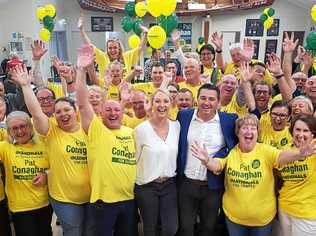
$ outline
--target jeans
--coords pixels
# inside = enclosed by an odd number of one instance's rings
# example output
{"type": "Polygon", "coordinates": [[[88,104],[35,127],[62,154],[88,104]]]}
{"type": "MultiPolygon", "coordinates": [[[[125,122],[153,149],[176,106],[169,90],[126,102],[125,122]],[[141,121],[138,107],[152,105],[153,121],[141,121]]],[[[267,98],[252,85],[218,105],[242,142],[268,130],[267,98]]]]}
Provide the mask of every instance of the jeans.
{"type": "Polygon", "coordinates": [[[184,236],[193,236],[195,231],[194,228],[197,220],[197,216],[199,215],[200,221],[198,232],[198,235],[205,236],[214,235],[215,227],[218,221],[220,209],[223,190],[219,190],[215,189],[213,190],[208,188],[207,182],[198,181],[184,178],[180,184],[179,191],[179,198],[180,228],[179,235],[184,236]]]}
{"type": "Polygon", "coordinates": [[[20,212],[12,213],[12,218],[14,226],[16,236],[52,236],[51,219],[52,221],[52,210],[51,206],[47,206],[39,209],[22,212],[20,212]]]}
{"type": "Polygon", "coordinates": [[[58,219],[61,224],[63,231],[63,236],[94,236],[96,232],[95,221],[94,213],[90,203],[80,204],[76,204],[60,202],[55,200],[50,197],[49,200],[58,219]]]}
{"type": "MultiPolygon", "coordinates": [[[[8,209],[6,204],[6,200],[4,200],[0,202],[0,235],[3,236],[11,236],[11,230],[9,218],[8,209]]],[[[1,178],[0,180],[1,182],[1,178]]]]}
{"type": "Polygon", "coordinates": [[[174,178],[172,178],[163,183],[156,183],[152,182],[144,185],[135,185],[135,197],[142,217],[144,229],[144,236],[153,236],[158,235],[167,236],[171,236],[176,234],[178,227],[178,218],[177,191],[175,182],[174,178]],[[162,223],[161,224],[161,234],[159,234],[158,227],[158,222],[162,223]]]}
{"type": "Polygon", "coordinates": [[[134,200],[130,200],[126,201],[111,203],[106,203],[100,200],[93,204],[92,205],[95,213],[96,221],[97,236],[112,236],[114,232],[114,236],[135,236],[137,231],[136,218],[137,215],[134,200]]]}
{"type": "Polygon", "coordinates": [[[226,222],[230,236],[268,236],[272,235],[272,222],[264,226],[260,226],[256,227],[240,225],[232,222],[226,216],[226,222]]]}

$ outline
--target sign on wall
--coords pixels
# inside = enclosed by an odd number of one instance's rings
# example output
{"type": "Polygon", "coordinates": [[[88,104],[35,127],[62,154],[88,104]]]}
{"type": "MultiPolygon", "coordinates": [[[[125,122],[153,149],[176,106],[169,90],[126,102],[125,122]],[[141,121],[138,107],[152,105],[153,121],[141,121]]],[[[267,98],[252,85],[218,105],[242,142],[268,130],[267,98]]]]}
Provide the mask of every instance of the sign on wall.
{"type": "Polygon", "coordinates": [[[252,37],[256,37],[263,36],[263,25],[260,19],[246,19],[246,25],[245,36],[252,37]]]}
{"type": "Polygon", "coordinates": [[[277,43],[278,41],[276,39],[270,40],[271,39],[267,40],[266,41],[265,56],[264,63],[267,63],[268,57],[268,55],[272,53],[276,53],[277,51],[277,43]]]}
{"type": "Polygon", "coordinates": [[[94,32],[100,32],[113,31],[113,17],[91,17],[91,31],[94,32]]]}
{"type": "Polygon", "coordinates": [[[279,35],[279,31],[280,19],[274,19],[272,26],[267,31],[267,36],[277,36],[279,35]]]}

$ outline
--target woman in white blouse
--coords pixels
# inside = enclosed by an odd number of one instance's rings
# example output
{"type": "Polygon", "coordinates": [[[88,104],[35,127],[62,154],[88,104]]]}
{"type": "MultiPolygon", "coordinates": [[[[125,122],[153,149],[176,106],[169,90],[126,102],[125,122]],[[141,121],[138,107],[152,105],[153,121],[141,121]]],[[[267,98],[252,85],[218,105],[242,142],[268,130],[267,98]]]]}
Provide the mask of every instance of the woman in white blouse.
{"type": "Polygon", "coordinates": [[[172,236],[177,232],[178,225],[177,204],[177,193],[175,181],[176,171],[176,165],[180,127],[178,121],[172,121],[168,119],[168,114],[171,107],[171,100],[168,92],[161,90],[157,90],[152,96],[151,104],[152,106],[152,115],[150,119],[142,123],[135,128],[136,151],[137,165],[137,174],[135,190],[135,196],[143,221],[145,236],[157,235],[172,236]]]}

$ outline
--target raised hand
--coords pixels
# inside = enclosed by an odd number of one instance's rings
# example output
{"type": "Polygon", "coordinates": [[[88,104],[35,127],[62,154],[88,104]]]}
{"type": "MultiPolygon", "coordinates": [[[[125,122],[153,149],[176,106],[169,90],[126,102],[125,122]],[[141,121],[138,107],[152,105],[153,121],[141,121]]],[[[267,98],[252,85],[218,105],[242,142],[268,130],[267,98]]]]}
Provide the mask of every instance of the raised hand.
{"type": "Polygon", "coordinates": [[[26,67],[23,63],[23,65],[17,65],[14,69],[10,70],[11,76],[11,80],[18,84],[22,87],[22,86],[26,86],[31,85],[32,79],[31,73],[28,72],[26,67]]]}
{"type": "Polygon", "coordinates": [[[59,75],[67,81],[71,81],[73,80],[72,76],[73,78],[73,71],[71,67],[72,66],[63,65],[59,67],[59,75]]]}
{"type": "Polygon", "coordinates": [[[281,60],[275,53],[271,53],[273,54],[268,55],[268,63],[266,64],[267,68],[273,75],[274,76],[278,76],[282,74],[283,74],[283,72],[281,66],[281,60]]]}
{"type": "Polygon", "coordinates": [[[95,56],[93,51],[93,47],[91,45],[87,44],[86,44],[77,50],[77,56],[78,54],[77,61],[77,67],[80,69],[85,69],[90,66],[94,64],[95,56]]]}
{"type": "Polygon", "coordinates": [[[313,64],[313,59],[309,52],[305,52],[302,58],[305,66],[309,69],[313,64]]]}
{"type": "Polygon", "coordinates": [[[198,159],[204,164],[206,165],[208,163],[209,159],[209,157],[206,146],[207,145],[203,144],[203,148],[196,140],[193,145],[190,146],[190,151],[191,151],[193,156],[198,159]]]}
{"type": "Polygon", "coordinates": [[[32,53],[32,59],[36,61],[41,59],[41,58],[48,50],[45,46],[44,42],[40,40],[34,40],[32,45],[31,43],[32,53]]]}
{"type": "Polygon", "coordinates": [[[287,32],[285,32],[285,36],[284,40],[282,44],[283,45],[283,49],[284,53],[293,52],[295,49],[297,45],[299,40],[297,38],[294,42],[294,32],[291,33],[291,37],[289,37],[287,32]]]}
{"type": "Polygon", "coordinates": [[[135,77],[140,76],[143,72],[142,68],[139,66],[135,66],[133,70],[132,69],[133,77],[135,77]]]}
{"type": "Polygon", "coordinates": [[[311,140],[313,141],[309,143],[309,142],[304,143],[302,147],[300,149],[300,154],[305,158],[312,155],[316,153],[316,146],[315,148],[316,143],[316,139],[313,139],[315,140],[311,140]]]}
{"type": "Polygon", "coordinates": [[[243,83],[250,82],[252,80],[253,76],[251,72],[250,71],[249,64],[246,62],[241,62],[239,69],[239,73],[241,81],[241,83],[243,83]]]}
{"type": "Polygon", "coordinates": [[[297,54],[294,60],[294,62],[298,63],[302,63],[301,62],[305,53],[305,50],[303,46],[299,45],[297,48],[297,54]]]}
{"type": "Polygon", "coordinates": [[[201,74],[200,77],[202,85],[203,84],[207,83],[211,83],[211,75],[209,74],[201,74]]]}
{"type": "Polygon", "coordinates": [[[83,30],[84,26],[84,17],[81,15],[78,20],[77,26],[79,30],[83,30]]]}
{"type": "Polygon", "coordinates": [[[178,30],[174,30],[171,34],[172,40],[175,46],[175,47],[179,47],[180,45],[180,38],[181,36],[179,31],[178,30]]]}
{"type": "Polygon", "coordinates": [[[245,38],[243,42],[243,49],[241,49],[240,53],[243,61],[250,61],[252,58],[254,54],[254,44],[253,40],[249,39],[250,38],[245,38]]]}
{"type": "Polygon", "coordinates": [[[211,42],[215,45],[217,51],[218,49],[218,51],[222,50],[223,44],[223,35],[221,33],[217,32],[216,32],[212,34],[211,38],[211,42]]]}

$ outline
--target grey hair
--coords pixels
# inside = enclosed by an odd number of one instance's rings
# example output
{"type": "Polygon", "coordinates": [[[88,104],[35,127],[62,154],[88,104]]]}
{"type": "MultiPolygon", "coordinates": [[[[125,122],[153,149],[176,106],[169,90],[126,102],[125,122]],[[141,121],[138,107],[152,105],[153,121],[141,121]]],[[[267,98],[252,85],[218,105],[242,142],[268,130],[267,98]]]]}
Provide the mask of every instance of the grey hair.
{"type": "Polygon", "coordinates": [[[290,103],[292,107],[293,102],[300,100],[300,101],[304,101],[306,104],[309,110],[313,113],[314,111],[313,103],[312,103],[311,99],[303,95],[299,95],[301,96],[298,96],[292,99],[292,101],[290,103]]]}
{"type": "Polygon", "coordinates": [[[234,49],[241,49],[242,48],[240,43],[234,43],[229,46],[229,51],[230,51],[234,49]]]}

